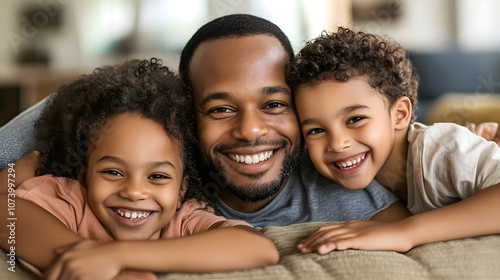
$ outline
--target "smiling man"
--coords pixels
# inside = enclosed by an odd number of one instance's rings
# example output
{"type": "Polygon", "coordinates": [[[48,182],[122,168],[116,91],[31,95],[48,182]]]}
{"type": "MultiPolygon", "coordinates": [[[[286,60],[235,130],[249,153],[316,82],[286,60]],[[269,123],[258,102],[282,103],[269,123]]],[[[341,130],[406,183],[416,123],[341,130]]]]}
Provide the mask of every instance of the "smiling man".
{"type": "Polygon", "coordinates": [[[323,177],[315,170],[301,141],[299,126],[292,101],[291,90],[285,80],[286,69],[293,56],[293,50],[287,37],[276,25],[264,19],[250,15],[236,14],[218,18],[204,25],[194,34],[182,52],[179,70],[196,111],[198,134],[207,177],[206,186],[216,183],[216,205],[219,212],[228,218],[241,219],[260,227],[285,225],[302,222],[360,220],[397,220],[407,215],[406,210],[394,196],[374,181],[368,188],[357,191],[346,190],[339,185],[323,177]]]}

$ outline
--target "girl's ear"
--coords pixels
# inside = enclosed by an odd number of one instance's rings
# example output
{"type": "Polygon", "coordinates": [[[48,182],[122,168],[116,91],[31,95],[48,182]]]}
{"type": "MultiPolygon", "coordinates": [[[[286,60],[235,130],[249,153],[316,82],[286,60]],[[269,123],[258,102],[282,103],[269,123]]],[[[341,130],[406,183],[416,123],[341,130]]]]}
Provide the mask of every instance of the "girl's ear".
{"type": "Polygon", "coordinates": [[[393,120],[395,130],[403,130],[407,128],[411,121],[412,117],[412,104],[409,98],[404,96],[396,100],[391,109],[391,116],[393,120]]]}
{"type": "Polygon", "coordinates": [[[77,179],[82,185],[86,187],[86,166],[82,164],[81,163],[77,170],[77,179]]]}
{"type": "Polygon", "coordinates": [[[177,205],[177,209],[181,209],[180,208],[182,205],[184,197],[187,191],[189,178],[190,177],[186,176],[183,179],[183,180],[180,187],[178,200],[177,205]]]}

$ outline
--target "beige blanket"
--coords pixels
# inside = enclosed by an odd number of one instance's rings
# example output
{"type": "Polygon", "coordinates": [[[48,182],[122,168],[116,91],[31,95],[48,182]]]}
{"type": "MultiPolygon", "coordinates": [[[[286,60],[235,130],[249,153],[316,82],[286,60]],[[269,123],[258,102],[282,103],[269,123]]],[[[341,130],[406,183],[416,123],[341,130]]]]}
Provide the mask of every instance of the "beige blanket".
{"type": "MultiPolygon", "coordinates": [[[[158,275],[160,280],[167,279],[306,279],[434,279],[500,279],[500,235],[495,235],[430,244],[418,247],[404,254],[381,251],[358,251],[354,250],[340,251],[335,251],[323,256],[314,253],[303,255],[295,248],[297,243],[309,235],[323,223],[308,223],[287,226],[266,228],[261,230],[276,243],[282,259],[278,265],[257,269],[220,273],[194,274],[175,273],[158,275]]],[[[36,279],[21,269],[17,263],[15,272],[10,272],[7,253],[2,252],[0,259],[0,279],[36,279]]]]}

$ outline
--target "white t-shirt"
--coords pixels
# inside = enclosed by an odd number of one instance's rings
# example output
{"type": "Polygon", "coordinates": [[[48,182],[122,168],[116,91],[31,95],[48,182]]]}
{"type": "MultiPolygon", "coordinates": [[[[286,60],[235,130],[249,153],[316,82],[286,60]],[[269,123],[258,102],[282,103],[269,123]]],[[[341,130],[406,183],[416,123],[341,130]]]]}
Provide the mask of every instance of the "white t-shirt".
{"type": "Polygon", "coordinates": [[[419,123],[414,123],[409,127],[408,138],[409,144],[406,170],[408,193],[408,201],[407,206],[411,213],[416,214],[429,210],[442,207],[464,199],[487,187],[500,183],[500,148],[494,143],[474,134],[465,127],[450,123],[439,123],[429,126],[419,123]]]}

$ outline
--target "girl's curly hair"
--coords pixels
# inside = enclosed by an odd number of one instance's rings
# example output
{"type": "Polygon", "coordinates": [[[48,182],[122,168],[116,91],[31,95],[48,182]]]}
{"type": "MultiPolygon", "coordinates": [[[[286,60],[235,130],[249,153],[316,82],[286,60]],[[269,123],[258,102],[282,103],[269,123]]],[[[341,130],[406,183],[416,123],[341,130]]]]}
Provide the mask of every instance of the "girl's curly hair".
{"type": "Polygon", "coordinates": [[[415,119],[415,112],[417,104],[417,96],[418,78],[408,57],[407,53],[400,44],[389,39],[361,32],[355,32],[347,28],[339,27],[337,33],[330,33],[323,31],[320,36],[306,43],[305,47],[296,55],[287,75],[287,80],[294,92],[302,85],[313,85],[321,81],[333,79],[340,82],[345,82],[352,78],[364,76],[369,84],[387,97],[390,107],[399,97],[406,96],[411,100],[413,109],[412,123],[415,119]]]}
{"type": "Polygon", "coordinates": [[[178,142],[184,163],[184,175],[188,177],[189,188],[184,199],[195,198],[206,200],[201,190],[200,178],[196,167],[195,154],[197,150],[197,142],[194,129],[194,115],[190,101],[182,92],[182,84],[179,77],[172,72],[158,59],[154,58],[148,60],[132,60],[119,64],[95,69],[91,74],[83,75],[78,79],[61,87],[53,94],[49,98],[43,111],[35,124],[35,137],[40,148],[39,168],[36,175],[50,174],[77,179],[78,169],[82,164],[86,164],[87,157],[99,135],[105,129],[104,125],[113,115],[129,112],[135,112],[162,125],[166,132],[178,142]]]}

